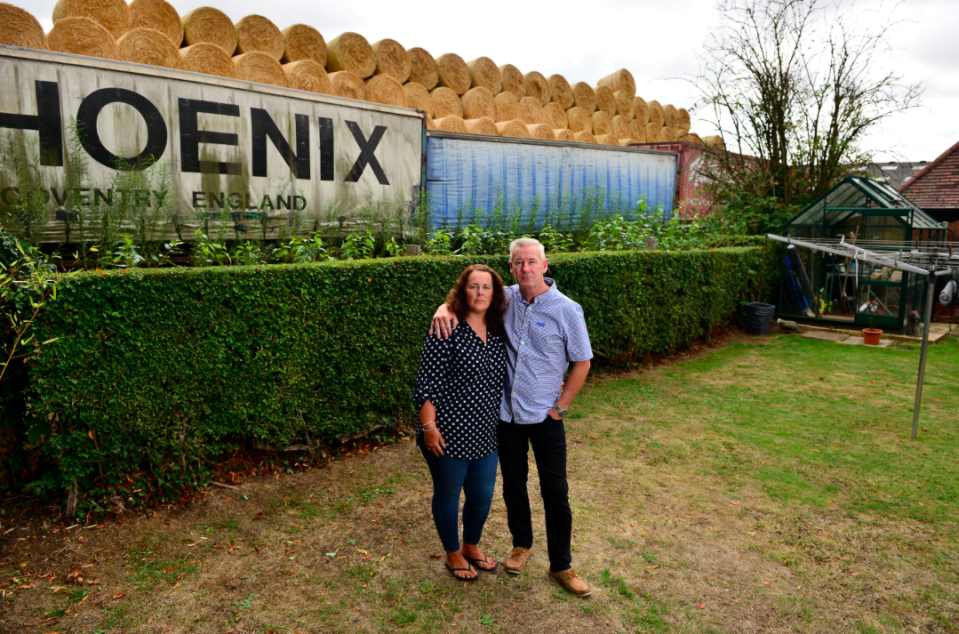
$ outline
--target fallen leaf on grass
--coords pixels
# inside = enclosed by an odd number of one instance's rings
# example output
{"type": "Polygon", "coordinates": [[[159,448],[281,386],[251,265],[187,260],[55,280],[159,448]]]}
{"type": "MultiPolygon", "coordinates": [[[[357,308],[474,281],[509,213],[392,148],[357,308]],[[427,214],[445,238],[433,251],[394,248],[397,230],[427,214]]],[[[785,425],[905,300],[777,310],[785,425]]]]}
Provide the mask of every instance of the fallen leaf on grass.
{"type": "Polygon", "coordinates": [[[366,550],[360,549],[356,549],[356,552],[363,555],[367,555],[369,554],[366,550]]]}
{"type": "Polygon", "coordinates": [[[440,559],[442,558],[441,555],[437,554],[430,554],[429,557],[431,559],[440,559]]]}
{"type": "Polygon", "coordinates": [[[118,592],[114,594],[112,598],[114,599],[118,599],[125,595],[121,592],[118,592]]]}
{"type": "Polygon", "coordinates": [[[335,557],[338,555],[338,551],[333,551],[335,552],[330,552],[326,553],[326,556],[329,557],[335,557]]]}
{"type": "Polygon", "coordinates": [[[702,602],[699,602],[698,604],[698,608],[703,609],[704,609],[707,607],[706,603],[702,602]]]}
{"type": "Polygon", "coordinates": [[[265,514],[261,511],[262,512],[258,512],[255,516],[253,516],[252,520],[256,521],[257,520],[262,520],[266,519],[265,514]]]}
{"type": "Polygon", "coordinates": [[[378,561],[381,562],[385,560],[385,559],[391,555],[391,553],[388,553],[378,561]]]}
{"type": "Polygon", "coordinates": [[[51,589],[55,593],[59,591],[60,590],[67,588],[67,586],[57,586],[51,589]]]}

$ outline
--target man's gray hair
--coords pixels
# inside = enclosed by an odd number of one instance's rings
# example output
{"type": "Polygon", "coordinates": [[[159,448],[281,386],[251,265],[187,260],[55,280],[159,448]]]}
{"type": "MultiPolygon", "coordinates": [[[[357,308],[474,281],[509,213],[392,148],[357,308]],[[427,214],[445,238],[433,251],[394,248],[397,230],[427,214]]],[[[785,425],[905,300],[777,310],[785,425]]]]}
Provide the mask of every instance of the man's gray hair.
{"type": "Polygon", "coordinates": [[[510,261],[512,261],[514,253],[516,249],[534,246],[538,247],[540,253],[541,259],[546,260],[545,249],[541,242],[533,238],[523,237],[512,241],[509,248],[510,261]]]}

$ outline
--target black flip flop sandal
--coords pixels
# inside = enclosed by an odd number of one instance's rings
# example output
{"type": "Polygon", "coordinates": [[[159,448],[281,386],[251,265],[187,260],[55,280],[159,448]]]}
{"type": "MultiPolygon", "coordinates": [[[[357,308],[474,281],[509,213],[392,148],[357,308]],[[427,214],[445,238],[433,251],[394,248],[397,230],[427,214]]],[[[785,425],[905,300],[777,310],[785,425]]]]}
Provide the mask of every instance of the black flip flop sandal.
{"type": "Polygon", "coordinates": [[[448,562],[444,562],[447,568],[452,576],[459,581],[468,582],[475,582],[479,577],[478,572],[476,576],[468,578],[460,577],[455,574],[457,572],[475,572],[472,566],[465,568],[454,568],[450,566],[448,562]]]}
{"type": "Polygon", "coordinates": [[[483,559],[476,559],[468,557],[464,555],[464,559],[465,559],[471,564],[476,567],[477,571],[490,572],[494,572],[498,567],[498,563],[489,559],[485,554],[483,559]],[[484,568],[479,565],[480,563],[485,564],[493,564],[492,568],[484,568]]]}

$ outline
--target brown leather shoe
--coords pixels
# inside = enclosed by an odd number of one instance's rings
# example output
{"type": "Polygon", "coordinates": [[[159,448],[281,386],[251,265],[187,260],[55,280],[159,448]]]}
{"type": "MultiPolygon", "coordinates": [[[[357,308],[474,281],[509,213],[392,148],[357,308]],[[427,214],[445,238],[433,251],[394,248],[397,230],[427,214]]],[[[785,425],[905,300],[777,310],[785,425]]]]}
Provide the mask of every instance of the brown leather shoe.
{"type": "Polygon", "coordinates": [[[532,549],[528,549],[521,547],[515,547],[510,553],[505,563],[505,570],[509,573],[514,574],[518,574],[522,572],[526,564],[529,557],[532,553],[532,549]]]}
{"type": "Polygon", "coordinates": [[[549,571],[549,575],[555,579],[566,589],[573,594],[579,597],[585,597],[591,595],[591,589],[589,585],[577,575],[576,570],[571,568],[565,571],[557,572],[549,571]]]}

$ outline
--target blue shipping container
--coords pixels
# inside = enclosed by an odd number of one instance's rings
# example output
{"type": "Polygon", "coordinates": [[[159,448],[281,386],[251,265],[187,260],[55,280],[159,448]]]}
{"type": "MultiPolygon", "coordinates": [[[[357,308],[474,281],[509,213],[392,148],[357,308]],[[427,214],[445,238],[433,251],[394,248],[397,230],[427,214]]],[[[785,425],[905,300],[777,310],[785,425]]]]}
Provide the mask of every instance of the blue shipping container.
{"type": "Polygon", "coordinates": [[[664,217],[669,218],[676,189],[677,153],[631,148],[432,132],[427,136],[427,190],[432,208],[432,226],[456,227],[490,215],[522,216],[521,227],[527,227],[534,211],[537,228],[547,221],[556,228],[575,226],[582,215],[609,215],[620,213],[627,217],[634,213],[640,200],[645,200],[649,212],[663,211],[664,217]]]}

